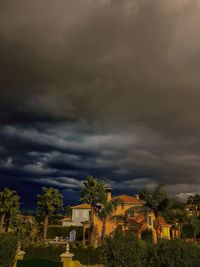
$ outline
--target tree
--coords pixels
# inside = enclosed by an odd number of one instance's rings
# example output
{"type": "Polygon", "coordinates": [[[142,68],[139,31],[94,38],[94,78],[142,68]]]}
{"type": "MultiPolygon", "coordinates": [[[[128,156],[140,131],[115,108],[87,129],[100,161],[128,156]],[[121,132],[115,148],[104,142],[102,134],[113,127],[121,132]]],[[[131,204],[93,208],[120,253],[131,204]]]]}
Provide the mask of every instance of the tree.
{"type": "Polygon", "coordinates": [[[179,229],[179,233],[180,233],[182,225],[185,223],[187,223],[188,219],[187,213],[184,206],[184,203],[174,198],[170,199],[169,198],[168,204],[165,210],[163,212],[162,210],[162,215],[166,220],[167,222],[176,227],[179,229]]]}
{"type": "Polygon", "coordinates": [[[67,206],[64,208],[64,212],[65,216],[67,216],[69,219],[72,215],[72,207],[71,206],[67,206]]]}
{"type": "Polygon", "coordinates": [[[112,200],[108,201],[106,197],[102,203],[101,202],[101,207],[98,211],[97,214],[98,218],[102,221],[102,229],[101,233],[102,241],[103,243],[105,238],[106,232],[106,221],[111,218],[111,217],[113,213],[116,209],[117,205],[117,202],[112,200]]]}
{"type": "Polygon", "coordinates": [[[18,237],[18,239],[24,242],[30,242],[30,243],[35,241],[37,237],[39,232],[38,225],[35,220],[35,218],[33,218],[32,222],[28,221],[25,220],[22,216],[18,216],[14,222],[13,223],[11,227],[11,228],[14,232],[16,237],[18,237]]]}
{"type": "Polygon", "coordinates": [[[2,233],[4,229],[4,225],[6,226],[5,229],[7,231],[9,227],[12,222],[16,217],[19,213],[19,208],[20,204],[19,202],[20,198],[17,193],[18,192],[8,189],[10,188],[5,188],[3,192],[2,190],[0,193],[0,233],[2,233]]]}
{"type": "Polygon", "coordinates": [[[63,208],[63,198],[62,194],[60,194],[59,190],[51,187],[49,188],[44,187],[42,188],[43,194],[41,195],[37,195],[37,202],[38,210],[44,217],[44,223],[43,236],[44,240],[46,240],[47,234],[47,229],[49,220],[49,216],[54,213],[54,212],[63,208]]]}
{"type": "Polygon", "coordinates": [[[96,213],[97,215],[98,206],[99,204],[104,202],[106,197],[107,197],[105,184],[101,181],[91,176],[88,176],[86,180],[85,180],[83,184],[83,188],[81,190],[81,201],[84,202],[85,202],[91,206],[90,215],[90,242],[93,246],[95,241],[94,230],[94,217],[96,213]]]}
{"type": "Polygon", "coordinates": [[[152,228],[153,234],[153,239],[154,243],[157,243],[157,236],[158,238],[156,222],[161,212],[166,208],[168,201],[166,194],[164,190],[164,185],[159,183],[159,184],[156,185],[153,191],[150,191],[146,189],[142,190],[140,194],[140,198],[145,201],[144,207],[142,207],[142,208],[147,215],[149,212],[153,212],[155,216],[155,220],[153,230],[152,228]]]}
{"type": "Polygon", "coordinates": [[[120,225],[121,224],[123,225],[122,230],[126,230],[125,231],[127,230],[130,219],[130,215],[129,212],[125,212],[124,214],[118,214],[111,217],[111,219],[114,223],[115,222],[120,225]]]}
{"type": "Polygon", "coordinates": [[[195,215],[191,216],[189,216],[188,219],[188,221],[191,226],[193,234],[194,240],[195,243],[197,239],[197,234],[199,234],[200,232],[200,219],[195,215]]]}
{"type": "Polygon", "coordinates": [[[101,263],[108,267],[143,267],[148,266],[150,265],[146,265],[146,250],[143,242],[139,240],[130,232],[115,232],[113,236],[114,237],[106,237],[102,249],[100,257],[101,263]]]}

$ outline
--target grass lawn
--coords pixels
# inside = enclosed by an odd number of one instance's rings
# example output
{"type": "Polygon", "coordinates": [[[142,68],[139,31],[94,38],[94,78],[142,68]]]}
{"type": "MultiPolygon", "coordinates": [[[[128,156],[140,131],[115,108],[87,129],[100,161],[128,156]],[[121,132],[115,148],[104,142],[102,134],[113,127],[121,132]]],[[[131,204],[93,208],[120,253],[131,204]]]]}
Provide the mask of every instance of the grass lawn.
{"type": "Polygon", "coordinates": [[[60,262],[56,262],[44,259],[26,259],[28,260],[18,261],[17,266],[18,267],[61,267],[62,265],[62,263],[60,262]]]}

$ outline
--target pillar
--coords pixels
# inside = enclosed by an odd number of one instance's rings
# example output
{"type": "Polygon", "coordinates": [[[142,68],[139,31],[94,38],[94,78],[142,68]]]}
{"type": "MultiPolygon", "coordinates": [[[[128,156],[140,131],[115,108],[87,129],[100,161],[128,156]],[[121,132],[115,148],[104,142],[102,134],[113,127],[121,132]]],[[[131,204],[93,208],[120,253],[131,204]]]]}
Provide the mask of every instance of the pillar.
{"type": "Polygon", "coordinates": [[[20,244],[16,253],[15,260],[13,267],[17,267],[17,261],[19,260],[23,260],[24,258],[25,252],[20,249],[20,244]]]}
{"type": "Polygon", "coordinates": [[[73,267],[73,263],[72,259],[74,255],[73,253],[70,253],[69,248],[69,244],[67,244],[66,248],[66,252],[60,255],[61,259],[62,264],[63,262],[63,267],[73,267]]]}
{"type": "Polygon", "coordinates": [[[86,230],[84,224],[83,227],[83,246],[87,245],[85,244],[85,240],[86,230]]]}

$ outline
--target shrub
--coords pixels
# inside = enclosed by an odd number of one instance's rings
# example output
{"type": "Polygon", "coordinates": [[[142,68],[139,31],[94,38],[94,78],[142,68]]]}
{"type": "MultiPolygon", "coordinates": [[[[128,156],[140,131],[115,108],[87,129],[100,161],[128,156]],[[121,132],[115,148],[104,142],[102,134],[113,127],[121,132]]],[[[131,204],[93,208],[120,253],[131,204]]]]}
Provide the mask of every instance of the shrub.
{"type": "Polygon", "coordinates": [[[47,237],[48,239],[52,239],[56,237],[57,236],[69,237],[71,229],[76,231],[76,240],[80,241],[81,239],[82,241],[83,233],[82,226],[70,226],[66,227],[54,225],[48,227],[47,233],[47,237]]]}
{"type": "Polygon", "coordinates": [[[192,225],[190,224],[185,224],[182,226],[181,233],[181,237],[184,238],[193,238],[194,237],[192,225]]]}
{"type": "MultiPolygon", "coordinates": [[[[29,259],[40,258],[56,261],[60,261],[60,255],[65,252],[66,246],[64,245],[57,245],[41,243],[42,244],[34,245],[30,245],[25,248],[25,259],[29,259]]],[[[70,250],[74,255],[74,260],[78,260],[81,263],[87,265],[97,264],[99,262],[99,258],[100,248],[94,249],[96,248],[91,247],[83,248],[85,247],[81,246],[70,245],[70,250]]]]}
{"type": "Polygon", "coordinates": [[[56,261],[60,261],[60,256],[65,250],[66,245],[53,245],[42,243],[39,244],[29,245],[26,247],[24,249],[26,253],[25,255],[25,259],[42,258],[56,261]]]}
{"type": "Polygon", "coordinates": [[[153,256],[152,266],[155,267],[199,267],[200,265],[200,249],[198,246],[179,240],[173,240],[169,241],[165,240],[166,241],[159,242],[155,248],[155,254],[151,256],[153,256]]]}
{"type": "Polygon", "coordinates": [[[146,251],[144,243],[140,240],[137,239],[133,234],[128,232],[126,233],[122,233],[117,231],[111,239],[111,237],[107,237],[103,246],[102,247],[101,253],[100,257],[101,263],[108,267],[144,267],[146,264],[146,251]]]}
{"type": "Polygon", "coordinates": [[[141,235],[141,239],[147,241],[151,241],[152,243],[152,231],[150,230],[146,230],[142,232],[141,235]]]}
{"type": "Polygon", "coordinates": [[[17,239],[14,235],[10,234],[4,234],[0,236],[0,267],[12,267],[12,266],[14,263],[16,253],[18,244],[18,240],[17,239]]]}
{"type": "Polygon", "coordinates": [[[74,260],[78,260],[81,264],[88,266],[89,265],[94,265],[100,263],[100,255],[101,249],[100,247],[96,248],[89,246],[85,248],[81,246],[77,247],[70,250],[74,253],[74,260]]]}

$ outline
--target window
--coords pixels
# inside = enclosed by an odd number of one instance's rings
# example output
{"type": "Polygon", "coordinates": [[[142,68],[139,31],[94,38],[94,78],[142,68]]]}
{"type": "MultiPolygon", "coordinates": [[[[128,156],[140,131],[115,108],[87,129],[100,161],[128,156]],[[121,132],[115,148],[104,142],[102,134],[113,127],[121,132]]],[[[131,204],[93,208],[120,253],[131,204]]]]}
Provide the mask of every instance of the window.
{"type": "Polygon", "coordinates": [[[79,217],[79,210],[74,210],[74,217],[77,218],[79,217]]]}
{"type": "Polygon", "coordinates": [[[148,225],[152,225],[152,220],[151,216],[148,216],[147,219],[147,223],[148,225]]]}
{"type": "Polygon", "coordinates": [[[83,216],[82,214],[83,218],[88,218],[88,210],[83,210],[83,216]]]}

